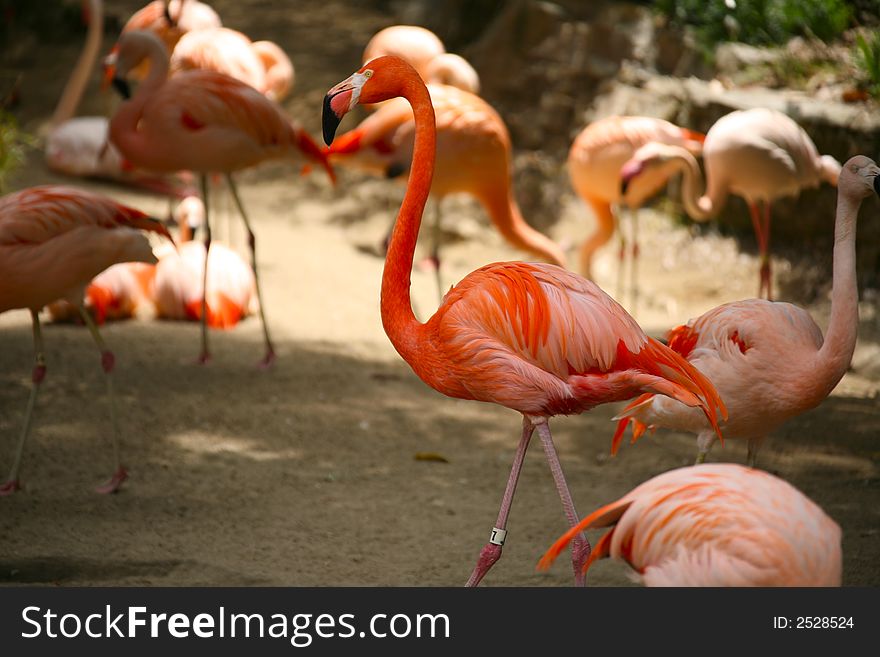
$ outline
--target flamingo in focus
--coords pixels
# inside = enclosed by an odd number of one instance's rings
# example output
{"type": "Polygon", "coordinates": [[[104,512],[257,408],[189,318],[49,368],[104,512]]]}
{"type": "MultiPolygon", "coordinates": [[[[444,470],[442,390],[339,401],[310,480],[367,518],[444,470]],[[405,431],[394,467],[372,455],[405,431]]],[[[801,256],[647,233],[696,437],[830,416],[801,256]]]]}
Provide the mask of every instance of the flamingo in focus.
{"type": "Polygon", "coordinates": [[[584,565],[585,572],[594,561],[608,556],[628,562],[645,586],[763,587],[770,586],[840,586],[842,574],[841,528],[809,498],[788,483],[765,472],[733,464],[708,464],[670,470],[645,482],[620,499],[594,511],[560,539],[543,555],[538,567],[546,570],[568,543],[583,529],[610,527],[584,565]]]}
{"type": "MultiPolygon", "coordinates": [[[[325,142],[331,144],[341,118],[358,103],[373,103],[401,96],[411,105],[415,121],[413,156],[407,188],[391,238],[383,274],[380,305],[383,327],[396,350],[424,382],[449,397],[490,402],[519,411],[523,416],[523,430],[495,527],[467,584],[475,587],[501,555],[509,511],[527,446],[534,431],[538,431],[570,526],[577,525],[577,514],[547,425],[552,415],[578,414],[604,402],[626,399],[643,390],[666,394],[703,410],[711,422],[725,409],[710,383],[682,358],[644,333],[626,311],[593,284],[555,265],[512,262],[491,264],[474,271],[447,293],[435,314],[424,325],[414,316],[410,294],[410,276],[421,218],[431,189],[437,134],[432,98],[416,70],[402,59],[388,55],[372,61],[326,93],[323,116],[325,142]]],[[[572,559],[577,583],[582,583],[581,568],[590,551],[585,536],[576,537],[572,559]]]]}
{"type": "MultiPolygon", "coordinates": [[[[441,204],[444,197],[454,193],[468,193],[480,203],[499,232],[512,245],[562,267],[566,265],[565,253],[560,246],[526,222],[515,199],[511,178],[511,140],[503,120],[491,106],[478,96],[450,86],[432,84],[428,86],[436,120],[436,165],[432,180],[431,193],[436,202],[431,255],[436,271],[438,294],[442,298],[443,290],[440,274],[440,256],[441,204]]],[[[386,103],[354,129],[340,136],[327,150],[332,163],[393,177],[407,172],[412,158],[415,128],[412,110],[404,97],[386,103]]]]}
{"type": "Polygon", "coordinates": [[[118,424],[111,374],[114,368],[115,357],[103,340],[91,316],[82,305],[85,288],[97,274],[115,263],[129,261],[156,262],[149,243],[142,231],[150,231],[171,238],[163,224],[138,211],[101,196],[73,188],[60,186],[45,186],[26,189],[0,198],[0,311],[29,308],[32,321],[35,352],[31,391],[9,478],[0,488],[0,495],[8,495],[20,489],[18,474],[38,392],[47,371],[39,315],[40,309],[56,299],[64,299],[77,306],[99,349],[111,406],[111,426],[116,470],[110,480],[97,490],[102,493],[115,492],[128,475],[119,458],[118,424]]]}
{"type": "MultiPolygon", "coordinates": [[[[259,282],[256,257],[256,239],[231,173],[270,159],[307,157],[321,164],[334,181],[333,170],[322,151],[299,125],[291,121],[277,105],[243,82],[217,72],[200,70],[184,71],[168,79],[169,57],[161,41],[149,32],[137,31],[124,34],[107,60],[105,74],[128,100],[122,103],[110,123],[110,139],[128,159],[144,169],[162,172],[185,169],[200,173],[203,202],[205,206],[205,252],[210,252],[211,236],[207,198],[207,173],[224,173],[246,227],[263,328],[266,352],[261,364],[266,367],[274,361],[275,353],[269,334],[259,282]],[[124,76],[145,59],[150,62],[150,73],[132,99],[124,76]]],[[[209,361],[207,337],[207,301],[202,298],[200,363],[209,361]]],[[[204,270],[202,290],[207,289],[208,266],[204,270]]]]}
{"type": "MultiPolygon", "coordinates": [[[[847,161],[840,171],[834,237],[832,299],[830,320],[824,339],[821,331],[807,311],[789,303],[752,299],[724,304],[671,331],[667,343],[712,381],[729,410],[729,420],[722,425],[725,437],[748,440],[748,463],[754,466],[758,451],[766,436],[791,418],[817,406],[829,395],[848,369],[855,349],[858,327],[858,294],[855,249],[858,210],[863,199],[880,191],[880,168],[866,156],[856,156],[847,161]]],[[[663,427],[697,433],[698,452],[697,463],[703,462],[714,441],[713,428],[689,409],[668,399],[647,394],[632,402],[622,414],[611,446],[615,454],[628,424],[633,423],[633,443],[649,428],[663,427]]]]}
{"type": "MultiPolygon", "coordinates": [[[[567,167],[572,186],[580,198],[592,209],[597,221],[597,230],[580,246],[580,271],[585,277],[592,278],[592,260],[594,252],[612,238],[615,228],[615,219],[611,205],[628,206],[632,219],[632,253],[630,279],[633,287],[633,296],[637,297],[637,261],[639,253],[637,239],[637,210],[666,186],[671,173],[664,171],[641,176],[623,193],[619,182],[621,167],[645,144],[657,142],[679,146],[696,155],[702,151],[703,135],[678,126],[659,118],[636,116],[611,116],[593,122],[584,128],[574,140],[568,154],[567,167]]],[[[626,253],[626,240],[620,228],[620,244],[617,292],[620,299],[626,253]]]]}
{"type": "Polygon", "coordinates": [[[293,64],[280,47],[270,41],[253,42],[241,32],[222,27],[187,32],[181,37],[171,54],[170,69],[172,75],[188,70],[209,70],[225,74],[249,84],[272,100],[278,101],[284,98],[292,87],[294,78],[293,64]]]}
{"type": "Polygon", "coordinates": [[[169,319],[201,321],[202,297],[206,298],[208,327],[224,329],[232,328],[249,313],[250,303],[256,298],[255,279],[253,271],[236,252],[221,243],[213,242],[210,249],[207,285],[207,294],[203,295],[202,283],[206,258],[204,243],[191,241],[193,230],[204,224],[205,209],[201,200],[194,195],[183,200],[175,211],[175,218],[180,230],[177,249],[170,247],[157,254],[159,261],[155,268],[153,294],[158,316],[169,319]]]}
{"type": "Polygon", "coordinates": [[[770,233],[770,206],[777,198],[799,195],[803,189],[817,187],[822,181],[836,186],[841,164],[829,155],[820,155],[807,133],[787,115],[771,109],[757,108],[749,110],[732,112],[718,120],[706,135],[703,151],[707,187],[705,195],[699,196],[697,181],[702,181],[699,166],[691,153],[676,145],[652,143],[644,146],[622,167],[620,174],[624,190],[644,175],[669,175],[682,171],[684,178],[682,198],[687,213],[695,220],[705,221],[719,213],[730,193],[742,196],[748,203],[761,257],[759,297],[771,298],[771,267],[769,255],[770,233]]]}

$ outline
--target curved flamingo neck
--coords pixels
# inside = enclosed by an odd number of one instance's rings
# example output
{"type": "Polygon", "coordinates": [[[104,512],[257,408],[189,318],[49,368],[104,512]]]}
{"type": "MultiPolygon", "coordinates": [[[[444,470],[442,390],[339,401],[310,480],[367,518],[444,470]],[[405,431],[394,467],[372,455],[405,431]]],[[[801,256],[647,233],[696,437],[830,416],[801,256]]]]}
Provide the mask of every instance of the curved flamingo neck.
{"type": "Polygon", "coordinates": [[[682,200],[688,215],[696,221],[706,221],[720,209],[720,203],[704,193],[704,181],[697,162],[693,155],[682,147],[674,160],[683,174],[682,200]]]}
{"type": "Polygon", "coordinates": [[[856,342],[858,329],[858,293],[856,267],[856,237],[857,217],[861,200],[853,197],[841,188],[838,195],[833,256],[833,275],[831,316],[823,344],[817,355],[816,372],[816,384],[824,387],[823,399],[832,390],[844,375],[851,362],[856,342]]]}
{"type": "Polygon", "coordinates": [[[407,99],[413,109],[415,128],[413,158],[407,187],[390,240],[382,280],[380,309],[384,328],[390,340],[402,357],[409,363],[419,347],[419,330],[422,325],[416,318],[412,309],[410,292],[411,276],[415,248],[423,212],[429,195],[433,175],[436,146],[436,127],[433,106],[426,87],[417,77],[406,77],[402,82],[402,88],[399,95],[407,99]]]}
{"type": "Polygon", "coordinates": [[[49,124],[51,130],[73,117],[80,102],[101,46],[103,31],[103,9],[101,0],[89,0],[89,20],[85,44],[72,73],[63,91],[49,124]]]}

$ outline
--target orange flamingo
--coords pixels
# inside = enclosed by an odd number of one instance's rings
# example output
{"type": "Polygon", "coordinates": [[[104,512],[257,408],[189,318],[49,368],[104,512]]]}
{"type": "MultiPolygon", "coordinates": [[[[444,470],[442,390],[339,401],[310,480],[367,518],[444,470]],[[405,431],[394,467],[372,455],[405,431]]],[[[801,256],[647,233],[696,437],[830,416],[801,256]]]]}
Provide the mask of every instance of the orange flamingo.
{"type": "MultiPolygon", "coordinates": [[[[443,292],[440,276],[439,241],[441,218],[440,205],[445,195],[462,192],[467,193],[479,201],[500,233],[510,244],[562,267],[566,265],[565,254],[561,247],[525,222],[514,196],[511,178],[511,142],[506,126],[495,110],[479,97],[453,87],[441,85],[428,85],[436,120],[437,139],[436,164],[431,191],[436,203],[432,245],[432,258],[436,267],[438,291],[441,297],[443,292]]],[[[399,98],[385,104],[354,129],[340,136],[328,151],[332,162],[390,176],[405,173],[411,160],[415,127],[412,110],[404,98],[399,98]]]]}
{"type": "Polygon", "coordinates": [[[638,486],[624,497],[593,512],[557,541],[539,561],[539,569],[547,569],[567,544],[583,529],[612,527],[598,542],[583,569],[605,556],[624,560],[638,573],[638,577],[645,586],[840,586],[842,570],[841,529],[819,506],[790,484],[763,471],[732,464],[711,464],[681,468],[663,473],[638,486]]]}
{"type": "MultiPolygon", "coordinates": [[[[84,307],[92,313],[96,323],[100,325],[108,321],[128,319],[134,317],[149,318],[155,316],[156,312],[153,296],[153,285],[155,274],[155,265],[143,262],[121,262],[110,267],[96,276],[85,290],[84,307]]],[[[53,321],[61,321],[72,320],[79,317],[79,311],[76,305],[62,299],[49,304],[47,308],[53,321]]]]}
{"type": "MultiPolygon", "coordinates": [[[[548,422],[553,415],[580,413],[602,403],[629,398],[642,389],[670,395],[689,405],[700,406],[712,423],[723,406],[710,383],[681,357],[644,334],[632,318],[594,284],[554,265],[509,262],[490,264],[472,273],[447,293],[436,313],[424,325],[417,320],[411,307],[410,276],[421,217],[431,188],[437,133],[433,105],[427,89],[415,69],[401,59],[389,56],[376,59],[330,90],[324,100],[324,141],[331,144],[341,117],[359,103],[371,103],[401,96],[411,104],[416,121],[411,175],[391,239],[382,280],[381,313],[384,329],[397,351],[423,381],[446,396],[497,403],[523,414],[523,430],[496,524],[467,585],[476,585],[501,555],[509,510],[525,452],[534,430],[539,433],[570,526],[577,524],[577,516],[552,440],[548,422]]],[[[589,544],[581,536],[572,552],[577,581],[581,582],[581,565],[589,553],[589,544]]]]}
{"type": "Polygon", "coordinates": [[[699,197],[697,180],[703,181],[696,160],[689,152],[677,146],[654,143],[646,145],[626,163],[620,173],[624,188],[645,175],[671,175],[681,170],[684,174],[683,201],[687,213],[696,221],[705,221],[719,213],[731,192],[744,198],[749,206],[761,256],[759,298],[766,291],[766,298],[771,299],[771,268],[769,256],[770,230],[770,205],[776,199],[787,196],[797,196],[804,189],[818,186],[823,181],[836,186],[841,164],[831,156],[818,154],[816,147],[805,131],[787,115],[774,110],[760,108],[729,113],[717,121],[706,135],[703,151],[706,172],[707,192],[699,197]],[[763,205],[763,215],[759,210],[759,204],[763,205]]]}
{"type": "MultiPolygon", "coordinates": [[[[653,142],[667,143],[682,147],[695,154],[700,153],[704,136],[661,119],[637,116],[611,116],[594,122],[585,127],[574,140],[569,152],[567,166],[572,186],[581,199],[590,206],[596,218],[597,230],[580,246],[580,266],[582,275],[592,278],[592,259],[595,252],[612,238],[616,227],[611,205],[625,205],[630,209],[632,220],[632,254],[630,278],[633,289],[633,296],[637,295],[636,283],[638,250],[637,237],[637,210],[665,186],[671,174],[664,172],[639,177],[623,194],[619,180],[621,167],[645,144],[653,142]]],[[[626,253],[626,241],[621,228],[617,289],[619,298],[622,291],[623,272],[626,253]]]]}
{"type": "MultiPolygon", "coordinates": [[[[108,58],[106,75],[126,97],[130,96],[124,76],[142,61],[150,61],[150,73],[133,98],[122,103],[110,123],[110,139],[127,158],[144,169],[163,172],[184,169],[199,172],[205,209],[205,250],[210,252],[211,234],[207,201],[207,173],[220,172],[225,174],[238,209],[246,226],[267,353],[261,362],[266,367],[274,361],[275,353],[269,334],[256,266],[256,240],[233,179],[232,172],[272,158],[293,158],[303,155],[320,163],[333,180],[333,172],[323,152],[300,126],[292,122],[277,105],[248,85],[228,76],[211,71],[193,70],[168,78],[168,55],[159,39],[149,32],[129,32],[120,37],[117,49],[108,58]]],[[[207,302],[203,297],[202,308],[200,363],[209,361],[207,337],[207,302]]],[[[204,269],[203,291],[208,274],[207,265],[204,269]]]]}
{"type": "Polygon", "coordinates": [[[201,298],[206,297],[208,327],[225,329],[234,327],[249,311],[250,304],[256,293],[254,273],[236,252],[221,243],[212,242],[209,258],[209,274],[207,282],[207,293],[203,295],[202,288],[203,270],[206,260],[204,244],[190,240],[194,229],[204,225],[205,206],[198,197],[192,196],[181,201],[175,212],[175,218],[180,230],[177,249],[169,248],[158,254],[159,261],[155,268],[153,295],[159,317],[200,321],[202,309],[201,298]]]}
{"type": "Polygon", "coordinates": [[[292,88],[294,76],[293,64],[280,47],[269,41],[253,43],[243,33],[224,27],[190,31],[181,37],[171,54],[170,69],[172,75],[189,70],[208,70],[226,74],[250,85],[272,100],[281,100],[292,88]]]}
{"type": "Polygon", "coordinates": [[[90,315],[82,305],[84,290],[94,276],[114,263],[126,261],[156,262],[148,241],[140,231],[146,230],[170,237],[164,225],[140,212],[97,195],[72,188],[59,186],[46,186],[27,189],[0,198],[0,312],[19,308],[31,310],[35,355],[31,392],[9,478],[0,488],[0,495],[9,495],[20,488],[18,475],[39,387],[45,377],[46,366],[39,315],[40,308],[61,297],[77,306],[99,349],[110,400],[115,474],[98,491],[104,493],[114,492],[128,476],[119,459],[118,426],[111,374],[116,359],[103,340],[90,315]]]}
{"type": "MultiPolygon", "coordinates": [[[[791,418],[819,405],[832,391],[849,367],[856,343],[858,327],[858,295],[855,252],[857,214],[863,198],[880,192],[880,171],[873,161],[863,156],[857,156],[846,162],[839,176],[834,248],[831,317],[825,337],[808,312],[792,304],[753,299],[724,304],[671,331],[668,344],[713,382],[729,410],[730,418],[723,426],[725,436],[748,440],[748,463],[754,465],[758,451],[766,436],[791,418]]],[[[612,453],[616,452],[627,425],[633,423],[633,442],[649,427],[665,427],[696,433],[699,451],[697,461],[702,463],[714,441],[711,427],[688,409],[667,399],[646,395],[632,403],[623,413],[612,443],[612,453]]]]}

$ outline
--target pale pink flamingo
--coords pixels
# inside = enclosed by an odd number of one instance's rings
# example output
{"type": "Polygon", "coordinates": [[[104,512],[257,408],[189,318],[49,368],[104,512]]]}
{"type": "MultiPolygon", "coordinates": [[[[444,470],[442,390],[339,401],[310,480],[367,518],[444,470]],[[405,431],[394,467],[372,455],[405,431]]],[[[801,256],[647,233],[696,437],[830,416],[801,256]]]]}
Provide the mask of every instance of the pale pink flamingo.
{"type": "MultiPolygon", "coordinates": [[[[621,167],[645,144],[655,142],[674,144],[696,154],[701,151],[704,136],[661,119],[637,116],[610,116],[591,123],[580,132],[573,142],[568,154],[567,167],[571,183],[576,193],[592,210],[598,224],[595,232],[583,242],[580,248],[580,267],[582,275],[592,279],[592,259],[595,252],[612,238],[616,223],[612,209],[612,205],[628,207],[631,214],[632,237],[631,282],[634,298],[637,293],[638,228],[637,223],[637,212],[648,200],[664,188],[671,174],[662,170],[637,178],[624,194],[621,190],[620,179],[621,167]]],[[[619,228],[620,243],[617,294],[621,297],[624,266],[627,248],[623,230],[619,228]]]]}
{"type": "Polygon", "coordinates": [[[212,328],[232,328],[244,317],[248,315],[252,300],[256,297],[254,272],[235,251],[218,242],[212,242],[210,251],[206,295],[202,290],[206,257],[204,243],[191,241],[192,231],[204,225],[204,205],[198,197],[192,196],[183,200],[175,211],[175,218],[180,230],[177,248],[167,248],[158,253],[159,262],[155,267],[155,276],[152,290],[158,317],[170,319],[200,321],[202,314],[202,296],[207,300],[207,325],[212,328]]]}
{"type": "Polygon", "coordinates": [[[841,528],[819,506],[784,480],[758,470],[732,464],[706,464],[668,471],[643,483],[617,501],[595,510],[555,543],[539,562],[539,569],[547,569],[566,545],[584,529],[612,527],[596,544],[583,569],[605,556],[627,561],[645,586],[763,587],[772,586],[840,586],[842,571],[841,528]]]}
{"type": "Polygon", "coordinates": [[[426,82],[452,86],[474,94],[479,94],[480,88],[479,75],[469,62],[457,54],[449,53],[443,53],[436,56],[426,67],[426,82]]]}
{"type": "MultiPolygon", "coordinates": [[[[468,193],[480,203],[499,232],[512,245],[562,267],[566,265],[565,253],[561,247],[548,237],[530,226],[523,217],[513,193],[510,136],[502,119],[490,105],[476,95],[446,85],[428,85],[436,121],[437,138],[436,163],[431,190],[436,203],[431,255],[437,270],[438,292],[442,298],[439,251],[441,217],[440,206],[444,197],[454,193],[468,193]]],[[[406,173],[412,158],[415,127],[412,110],[404,97],[386,103],[354,129],[340,136],[328,150],[332,162],[391,177],[406,173]]]]}
{"type": "MultiPolygon", "coordinates": [[[[593,284],[555,265],[510,262],[490,264],[468,275],[446,294],[438,311],[423,325],[413,314],[410,293],[410,276],[421,218],[431,188],[437,133],[433,105],[427,89],[415,69],[401,59],[392,56],[375,59],[329,91],[324,101],[324,140],[331,143],[341,118],[359,102],[372,103],[402,96],[412,105],[416,124],[411,173],[388,250],[383,274],[380,306],[384,329],[397,351],[423,381],[446,396],[496,403],[523,414],[523,431],[495,526],[467,585],[476,585],[500,556],[512,499],[527,446],[535,429],[539,433],[570,526],[577,524],[577,516],[552,440],[548,422],[553,415],[581,413],[601,403],[628,398],[643,390],[667,394],[704,410],[711,422],[722,405],[710,383],[683,359],[658,342],[646,336],[626,311],[593,284]]],[[[572,556],[577,579],[590,548],[585,538],[578,538],[572,556]]]]}
{"type": "Polygon", "coordinates": [[[116,359],[104,342],[90,315],[82,305],[84,291],[95,275],[115,263],[127,261],[155,262],[149,242],[141,230],[152,231],[170,238],[163,224],[138,211],[92,193],[63,186],[45,186],[26,189],[0,198],[0,312],[12,309],[30,309],[35,349],[35,364],[32,375],[32,386],[22,429],[8,480],[0,488],[0,495],[11,494],[20,488],[18,473],[39,387],[45,376],[46,368],[39,314],[41,308],[57,299],[65,299],[77,306],[99,349],[111,404],[111,424],[116,471],[108,483],[97,490],[106,493],[115,491],[128,475],[119,458],[118,425],[111,375],[116,359]]]}
{"type": "Polygon", "coordinates": [[[366,63],[380,56],[393,55],[402,58],[415,68],[423,80],[427,81],[429,64],[438,56],[445,53],[446,49],[441,39],[431,31],[423,27],[410,25],[394,25],[383,29],[376,33],[368,42],[363,53],[362,62],[366,63]]]}
{"type": "Polygon", "coordinates": [[[170,61],[170,71],[172,75],[189,70],[208,70],[226,74],[250,85],[272,100],[281,100],[289,91],[292,86],[294,74],[293,66],[289,58],[277,45],[267,41],[254,43],[243,33],[224,27],[190,31],[181,37],[171,54],[170,61]]]}
{"type": "MultiPolygon", "coordinates": [[[[146,170],[165,172],[183,169],[200,172],[205,210],[205,249],[210,251],[211,235],[207,202],[207,173],[224,173],[247,230],[266,348],[262,365],[270,365],[275,356],[265,317],[265,307],[261,295],[256,263],[256,240],[231,173],[275,157],[289,159],[305,156],[323,165],[333,180],[333,172],[323,152],[299,125],[291,121],[278,106],[248,85],[228,76],[211,71],[193,70],[168,78],[168,54],[160,41],[150,32],[128,32],[120,38],[117,49],[108,57],[106,76],[128,97],[128,88],[123,76],[145,59],[151,63],[149,76],[139,87],[136,95],[120,105],[110,124],[110,139],[128,159],[146,170]]],[[[208,361],[206,299],[202,301],[200,362],[208,361]]],[[[204,280],[209,275],[204,267],[204,280]]]]}
{"type": "Polygon", "coordinates": [[[162,40],[169,52],[173,50],[178,40],[185,34],[191,31],[221,27],[223,23],[216,11],[207,4],[196,0],[153,0],[130,17],[123,28],[122,33],[145,30],[153,32],[162,40]]]}
{"type": "MultiPolygon", "coordinates": [[[[156,310],[153,298],[153,286],[156,269],[154,264],[145,262],[121,262],[110,267],[96,276],[85,290],[84,306],[92,314],[96,323],[100,325],[108,321],[129,319],[134,317],[151,318],[155,316],[156,310]]],[[[48,304],[47,308],[53,321],[73,320],[79,317],[79,308],[64,299],[48,304]]],[[[169,245],[170,250],[174,250],[173,246],[169,245]]]]}
{"type": "MultiPolygon", "coordinates": [[[[832,304],[830,320],[825,337],[808,312],[792,304],[756,299],[743,300],[722,305],[670,332],[668,344],[712,381],[729,410],[729,420],[722,425],[725,437],[748,440],[748,462],[754,465],[759,447],[767,436],[789,419],[819,405],[832,391],[849,367],[856,343],[858,326],[858,296],[855,253],[857,214],[862,200],[876,191],[880,193],[879,169],[869,158],[857,156],[847,161],[840,172],[834,235],[832,304]]],[[[645,395],[634,402],[623,412],[612,445],[612,452],[616,452],[628,422],[634,423],[633,442],[649,427],[664,427],[696,433],[699,451],[697,461],[702,462],[714,441],[711,427],[689,409],[664,398],[645,395]]]]}
{"type": "Polygon", "coordinates": [[[682,199],[687,213],[696,221],[705,221],[719,213],[730,193],[743,196],[749,207],[761,257],[759,295],[771,299],[771,268],[769,255],[770,233],[770,205],[776,199],[787,196],[797,196],[806,188],[816,187],[823,181],[836,186],[840,165],[832,156],[820,155],[807,133],[787,115],[774,110],[759,108],[729,113],[717,121],[706,135],[703,151],[707,185],[706,193],[700,197],[698,188],[702,186],[702,176],[695,158],[686,150],[676,146],[653,143],[643,147],[621,170],[624,189],[644,175],[671,175],[681,170],[684,176],[682,199]],[[763,204],[763,215],[758,207],[763,204]]]}

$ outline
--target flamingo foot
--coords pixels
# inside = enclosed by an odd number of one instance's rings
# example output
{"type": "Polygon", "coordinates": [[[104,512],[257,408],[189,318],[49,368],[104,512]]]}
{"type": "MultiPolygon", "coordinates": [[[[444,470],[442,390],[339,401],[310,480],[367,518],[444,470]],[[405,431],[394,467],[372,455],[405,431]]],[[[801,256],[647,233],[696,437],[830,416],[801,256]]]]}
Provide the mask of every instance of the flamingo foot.
{"type": "Polygon", "coordinates": [[[6,482],[0,486],[0,497],[7,496],[11,495],[18,491],[22,488],[20,483],[18,479],[11,479],[6,482]]]}
{"type": "Polygon", "coordinates": [[[270,346],[262,360],[258,364],[258,368],[264,370],[269,369],[275,362],[277,357],[275,351],[270,346]]]}
{"type": "Polygon", "coordinates": [[[198,365],[207,365],[211,360],[211,355],[206,351],[201,353],[194,363],[198,365]]]}
{"type": "Polygon", "coordinates": [[[95,489],[97,493],[104,494],[109,494],[117,492],[122,483],[129,477],[126,469],[120,465],[118,469],[108,481],[95,489]]]}
{"type": "Polygon", "coordinates": [[[488,542],[482,549],[476,566],[465,587],[474,587],[478,585],[485,575],[498,560],[501,556],[502,546],[488,542]]]}

